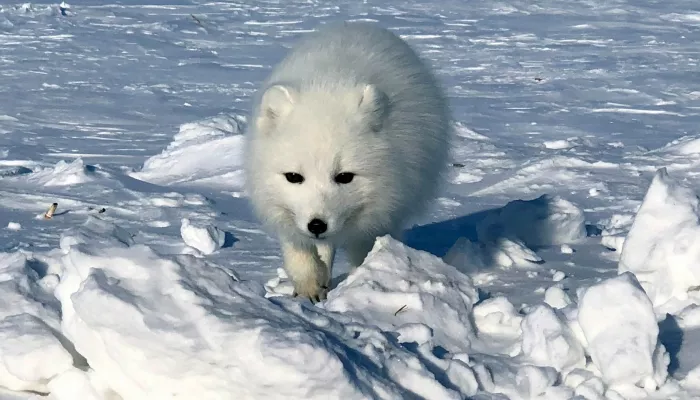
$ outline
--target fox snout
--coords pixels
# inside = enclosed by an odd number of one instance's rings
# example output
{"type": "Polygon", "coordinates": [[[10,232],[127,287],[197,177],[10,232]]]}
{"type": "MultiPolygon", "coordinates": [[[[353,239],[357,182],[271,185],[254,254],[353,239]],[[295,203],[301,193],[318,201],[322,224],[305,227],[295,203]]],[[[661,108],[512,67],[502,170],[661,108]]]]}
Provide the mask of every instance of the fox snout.
{"type": "Polygon", "coordinates": [[[323,220],[319,218],[312,218],[307,225],[307,230],[318,238],[324,233],[328,230],[328,224],[323,220]]]}

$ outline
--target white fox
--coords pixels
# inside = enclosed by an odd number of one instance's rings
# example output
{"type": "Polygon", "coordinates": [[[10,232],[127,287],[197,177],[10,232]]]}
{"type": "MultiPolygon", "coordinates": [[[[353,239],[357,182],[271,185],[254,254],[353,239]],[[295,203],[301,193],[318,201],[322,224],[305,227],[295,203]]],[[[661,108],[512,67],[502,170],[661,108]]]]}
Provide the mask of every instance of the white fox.
{"type": "Polygon", "coordinates": [[[430,70],[408,44],[386,29],[368,23],[342,23],[323,27],[300,42],[273,71],[257,95],[248,132],[246,157],[247,189],[254,209],[259,218],[279,235],[286,270],[294,284],[296,294],[319,301],[325,297],[330,283],[332,263],[337,248],[344,248],[353,267],[361,264],[378,236],[389,234],[398,238],[407,219],[422,211],[435,196],[439,186],[440,176],[447,164],[450,134],[450,114],[445,96],[430,70]]]}

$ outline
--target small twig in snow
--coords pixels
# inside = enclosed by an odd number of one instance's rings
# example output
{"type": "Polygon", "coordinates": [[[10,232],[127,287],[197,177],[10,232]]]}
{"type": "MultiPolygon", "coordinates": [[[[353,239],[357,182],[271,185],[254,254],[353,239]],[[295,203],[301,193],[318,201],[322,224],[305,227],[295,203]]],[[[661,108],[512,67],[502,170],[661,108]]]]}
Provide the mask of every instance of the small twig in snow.
{"type": "Polygon", "coordinates": [[[394,316],[397,316],[397,314],[404,310],[407,306],[408,305],[404,305],[398,309],[394,314],[394,316]]]}

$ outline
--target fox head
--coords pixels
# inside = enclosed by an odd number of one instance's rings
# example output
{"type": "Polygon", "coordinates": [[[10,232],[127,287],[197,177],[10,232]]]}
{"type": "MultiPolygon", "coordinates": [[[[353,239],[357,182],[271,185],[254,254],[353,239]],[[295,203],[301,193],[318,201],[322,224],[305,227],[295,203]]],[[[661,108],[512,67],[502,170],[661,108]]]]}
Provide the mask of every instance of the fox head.
{"type": "Polygon", "coordinates": [[[390,187],[393,180],[400,178],[390,166],[396,164],[390,159],[401,156],[393,153],[384,133],[390,108],[387,96],[374,85],[364,84],[350,88],[324,88],[299,90],[292,85],[276,84],[267,88],[263,93],[252,122],[253,133],[250,138],[248,188],[262,217],[289,235],[301,235],[304,239],[342,241],[352,235],[383,226],[393,202],[390,187]]]}

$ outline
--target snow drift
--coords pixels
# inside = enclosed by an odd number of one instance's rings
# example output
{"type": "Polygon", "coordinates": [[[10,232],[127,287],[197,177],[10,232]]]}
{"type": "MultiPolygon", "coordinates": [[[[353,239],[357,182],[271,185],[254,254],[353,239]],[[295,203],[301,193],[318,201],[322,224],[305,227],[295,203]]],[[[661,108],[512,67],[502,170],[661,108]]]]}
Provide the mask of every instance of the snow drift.
{"type": "MultiPolygon", "coordinates": [[[[215,399],[234,395],[238,398],[323,399],[405,398],[417,395],[427,399],[458,399],[476,392],[477,385],[472,371],[462,360],[442,361],[443,374],[447,374],[449,386],[435,375],[433,362],[423,360],[423,351],[411,350],[401,344],[415,340],[431,329],[419,322],[402,324],[395,332],[404,332],[401,341],[377,326],[281,297],[267,299],[262,284],[241,281],[231,272],[191,255],[160,256],[147,246],[135,244],[122,229],[91,215],[84,226],[67,231],[61,238],[61,251],[52,256],[50,273],[35,277],[35,286],[41,288],[43,297],[20,288],[4,291],[2,299],[14,300],[3,307],[9,316],[0,321],[0,332],[16,337],[1,347],[5,369],[0,368],[0,383],[9,388],[51,392],[54,399],[75,399],[75,387],[82,387],[81,398],[108,399],[136,399],[177,397],[215,399]],[[31,368],[39,353],[45,368],[34,369],[32,375],[17,367],[31,368]],[[45,298],[46,304],[56,306],[50,314],[42,309],[43,303],[30,302],[30,298],[45,298]],[[83,359],[84,369],[73,368],[74,359],[83,359]],[[17,318],[29,321],[20,325],[15,323],[17,318]],[[73,355],[67,348],[74,345],[77,352],[73,355]]],[[[423,287],[428,295],[441,292],[441,286],[454,287],[443,300],[456,308],[453,315],[468,324],[469,309],[477,297],[468,279],[435,257],[408,248],[386,237],[374,249],[376,263],[386,262],[385,268],[408,271],[409,264],[419,293],[423,287]],[[441,283],[430,283],[434,272],[447,274],[441,283]]],[[[26,258],[16,256],[7,263],[7,276],[20,276],[26,266],[26,258]]],[[[370,266],[364,273],[350,279],[355,282],[377,279],[370,266]]],[[[427,302],[424,312],[434,315],[432,302],[427,302]]],[[[428,353],[435,343],[425,340],[428,353]]],[[[419,315],[408,309],[405,316],[419,315]]],[[[410,297],[398,291],[396,297],[410,297]]]]}
{"type": "Polygon", "coordinates": [[[61,237],[61,247],[39,260],[19,253],[2,258],[3,285],[0,335],[6,339],[0,347],[0,386],[51,394],[51,399],[140,399],[173,397],[215,399],[234,395],[238,398],[321,399],[393,399],[397,398],[456,399],[488,393],[501,393],[512,399],[567,399],[578,393],[592,399],[615,393],[638,399],[664,386],[669,356],[657,341],[658,330],[650,300],[630,273],[583,290],[577,302],[571,299],[558,310],[545,304],[518,310],[503,297],[481,301],[470,278],[431,254],[409,248],[388,236],[379,238],[364,264],[355,270],[317,307],[286,296],[269,297],[261,283],[240,280],[235,274],[201,258],[188,255],[163,256],[135,242],[123,229],[91,215],[83,226],[66,231],[61,237]]]}
{"type": "Polygon", "coordinates": [[[56,163],[54,167],[38,168],[31,174],[27,176],[28,181],[39,185],[48,187],[57,186],[70,186],[82,184],[95,180],[95,167],[85,164],[81,158],[77,158],[71,162],[60,161],[56,163]]]}
{"type": "Polygon", "coordinates": [[[164,185],[210,185],[214,184],[218,187],[239,188],[243,186],[242,161],[242,156],[245,124],[245,117],[238,115],[221,114],[217,116],[181,125],[171,144],[161,153],[146,160],[140,171],[131,173],[132,177],[149,182],[164,185]]]}
{"type": "MultiPolygon", "coordinates": [[[[556,276],[544,293],[543,303],[515,306],[505,297],[480,293],[467,273],[518,265],[537,269],[545,261],[533,248],[573,244],[585,238],[584,212],[561,197],[544,196],[530,201],[514,201],[488,215],[477,225],[478,241],[459,240],[443,259],[411,248],[387,236],[378,239],[364,263],[338,284],[318,306],[279,294],[280,278],[267,285],[240,279],[236,272],[213,263],[210,258],[223,245],[225,231],[183,218],[179,238],[197,254],[164,255],[135,240],[133,234],[93,213],[83,225],[65,230],[57,248],[45,253],[18,252],[0,255],[0,387],[49,394],[49,399],[130,400],[177,397],[189,398],[372,399],[420,398],[433,399],[493,398],[494,393],[513,399],[569,399],[577,395],[587,399],[638,399],[679,389],[677,381],[668,381],[669,354],[660,341],[655,310],[693,290],[693,233],[697,226],[697,197],[661,171],[655,178],[625,242],[620,275],[567,294],[556,276]],[[665,270],[681,265],[682,278],[664,287],[672,273],[665,270]],[[687,243],[686,252],[676,252],[678,243],[687,243]]],[[[65,174],[83,170],[78,161],[65,174]]],[[[698,384],[690,374],[686,386],[698,384]]]]}

